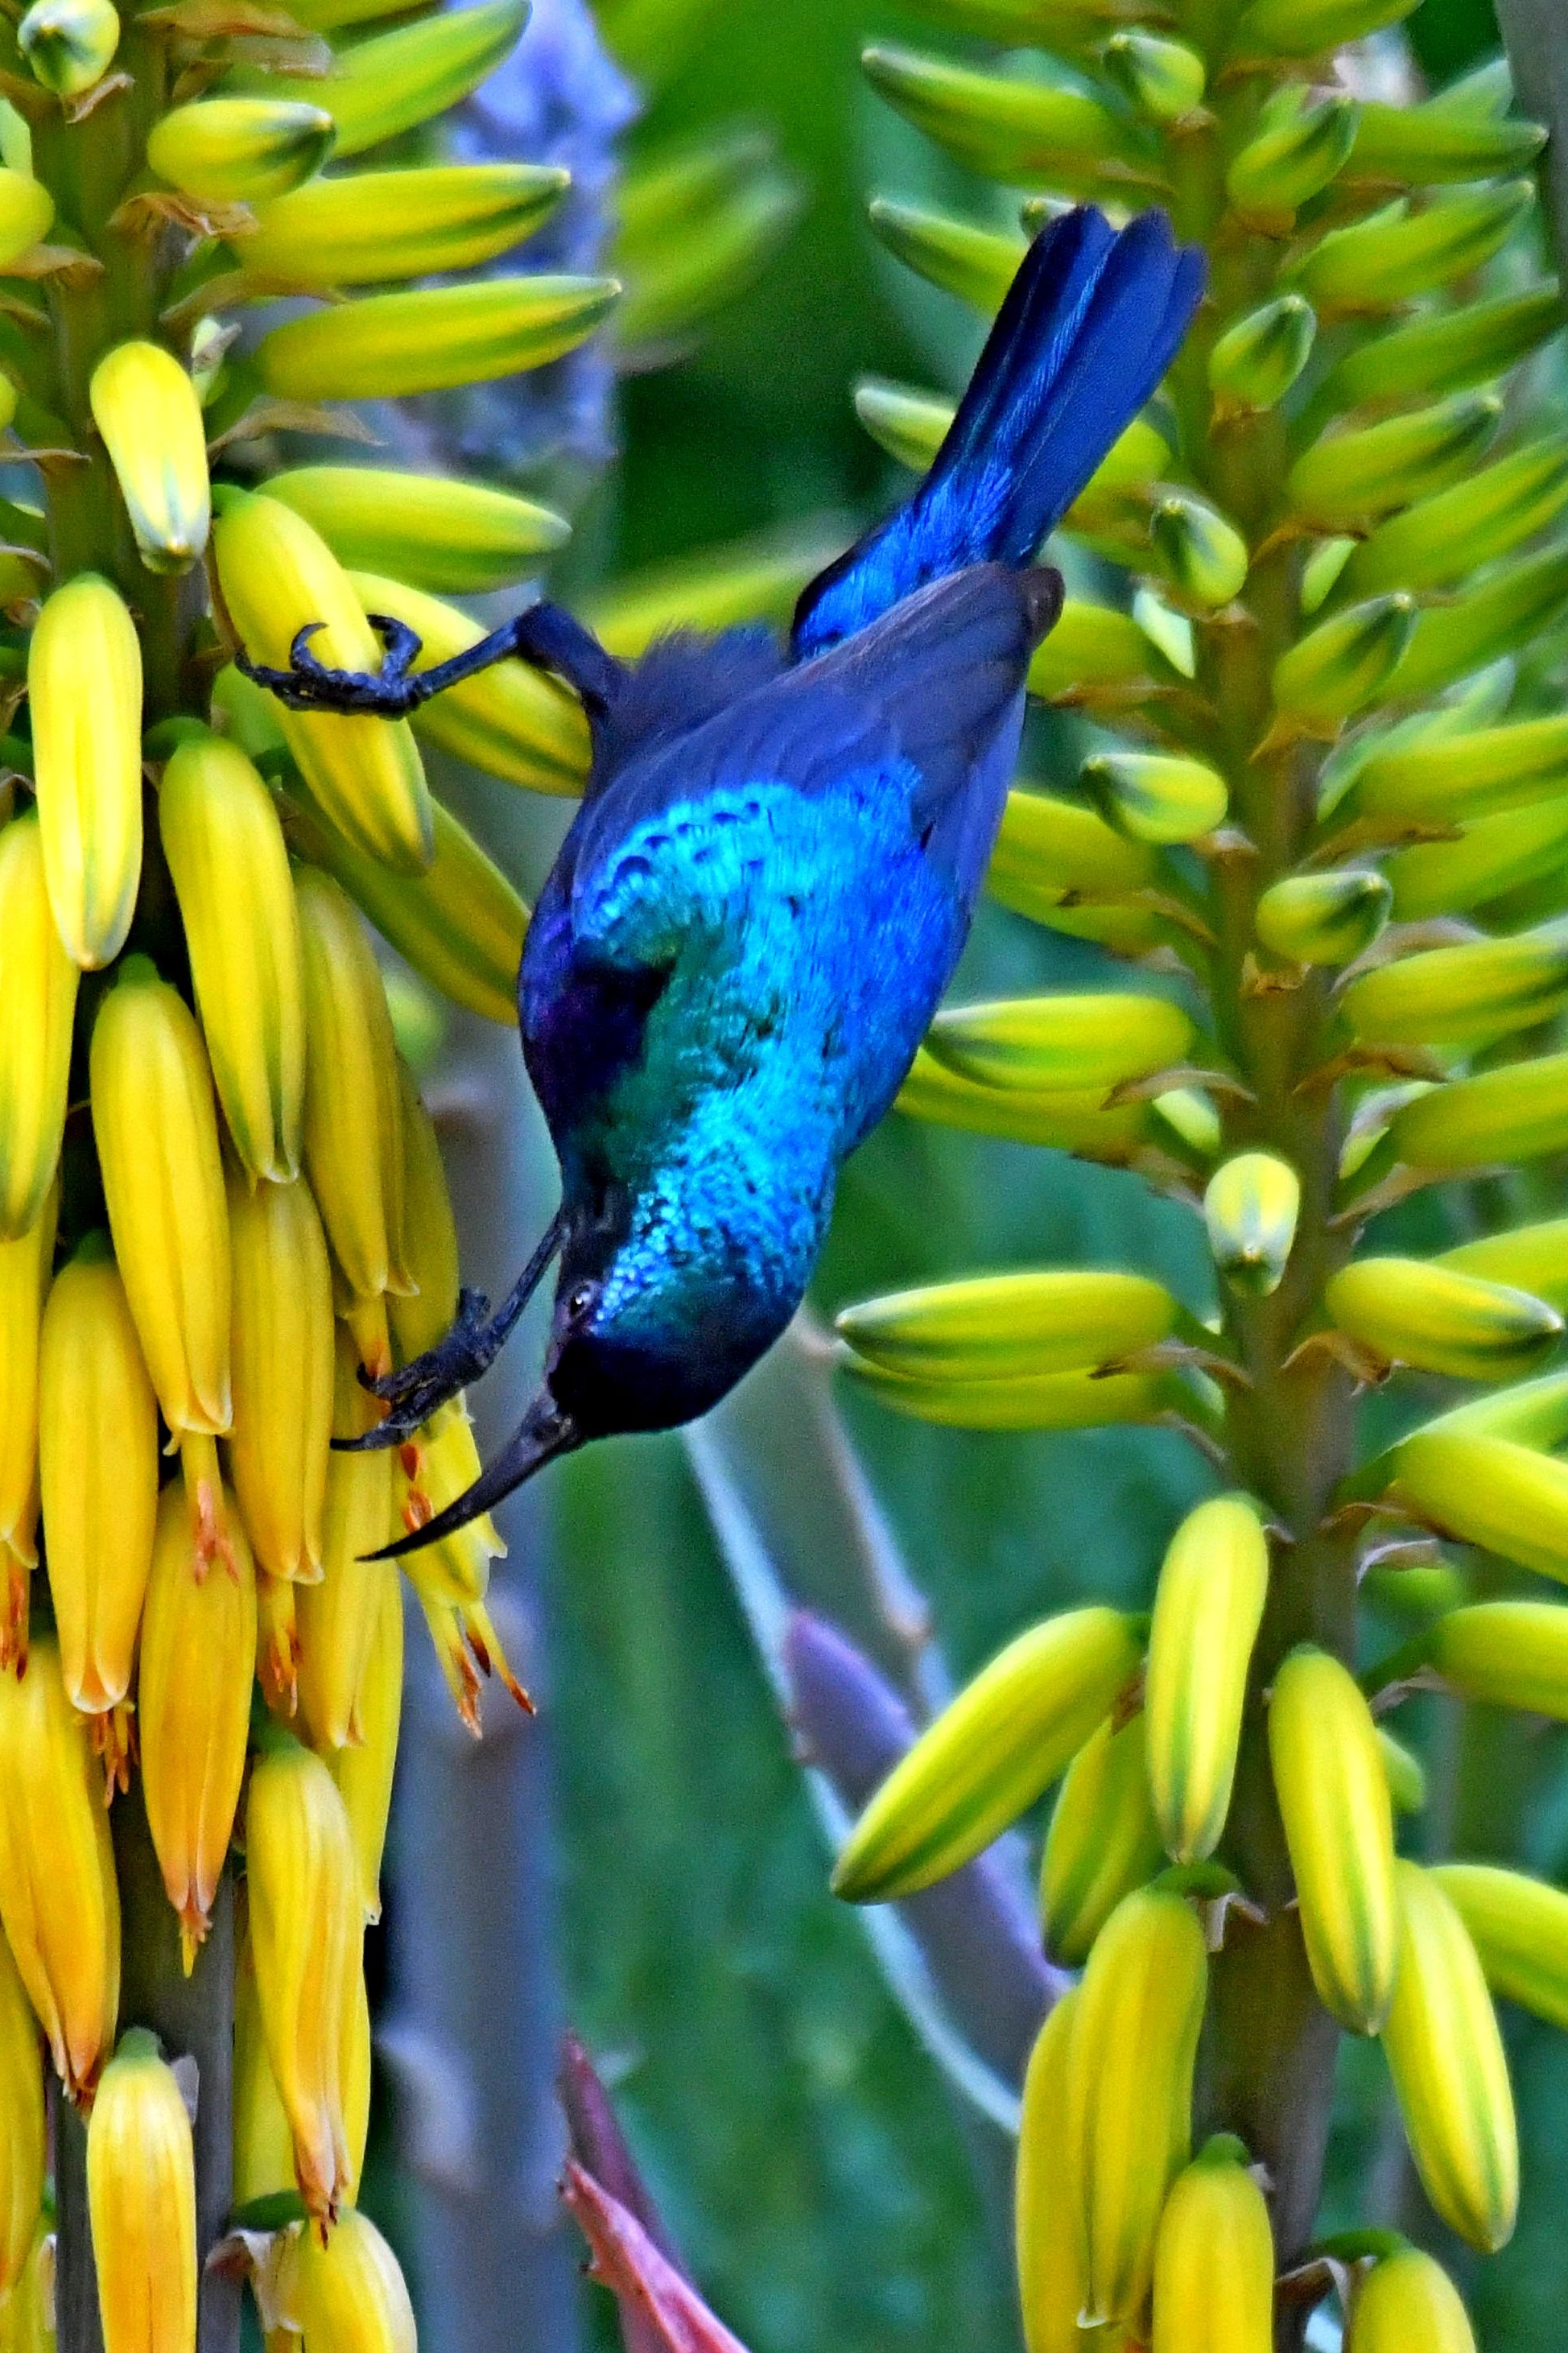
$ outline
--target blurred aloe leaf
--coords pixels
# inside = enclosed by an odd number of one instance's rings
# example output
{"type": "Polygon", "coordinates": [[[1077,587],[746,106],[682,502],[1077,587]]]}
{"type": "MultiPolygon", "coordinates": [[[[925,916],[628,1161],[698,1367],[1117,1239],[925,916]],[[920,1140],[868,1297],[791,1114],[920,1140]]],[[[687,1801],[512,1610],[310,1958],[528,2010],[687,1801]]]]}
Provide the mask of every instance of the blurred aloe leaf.
{"type": "Polygon", "coordinates": [[[626,290],[614,328],[622,366],[636,368],[662,364],[709,319],[723,311],[757,279],[797,217],[803,202],[800,183],[779,163],[773,141],[760,129],[721,128],[632,160],[620,188],[613,266],[626,290]]]}

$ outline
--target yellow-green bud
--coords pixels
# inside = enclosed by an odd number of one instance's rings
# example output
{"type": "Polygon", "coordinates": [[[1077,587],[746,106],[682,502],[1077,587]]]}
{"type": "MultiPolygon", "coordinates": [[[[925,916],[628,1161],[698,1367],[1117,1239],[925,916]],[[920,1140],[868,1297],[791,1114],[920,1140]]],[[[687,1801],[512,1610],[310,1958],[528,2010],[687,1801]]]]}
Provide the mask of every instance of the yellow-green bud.
{"type": "Polygon", "coordinates": [[[1558,2028],[1568,2026],[1568,1894],[1521,1873],[1488,1865],[1452,1863],[1436,1866],[1429,1875],[1455,1905],[1473,1941],[1489,1988],[1558,2028]]]}
{"type": "Polygon", "coordinates": [[[1354,2353],[1411,2353],[1418,2346],[1423,2353],[1476,2353],[1475,2339],[1459,2295],[1436,2261],[1424,2252],[1408,2246],[1379,2261],[1355,2290],[1351,2343],[1354,2353]]]}
{"type": "Polygon", "coordinates": [[[47,188],[28,172],[7,166],[0,169],[0,265],[6,268],[47,236],[54,218],[54,201],[47,188]]]}
{"type": "Polygon", "coordinates": [[[1396,22],[1410,13],[1415,0],[1254,0],[1232,37],[1238,55],[1272,55],[1308,58],[1333,50],[1396,22]]]}
{"type": "Polygon", "coordinates": [[[1230,2137],[1215,2137],[1174,2181],[1161,2217],[1155,2252],[1152,2343],[1157,2353],[1268,2353],[1273,2342],[1275,2253],[1268,2203],[1247,2165],[1245,2146],[1230,2137]]]}
{"type": "Polygon", "coordinates": [[[334,881],[312,868],[302,868],[295,878],[303,945],[309,1049],[304,1121],[305,1156],[310,1182],[336,1263],[351,1291],[367,1300],[406,1286],[402,1268],[402,1159],[395,1047],[381,976],[359,917],[334,881]]]}
{"type": "Polygon", "coordinates": [[[1323,387],[1324,401],[1338,410],[1385,400],[1432,399],[1495,379],[1561,329],[1561,303],[1554,283],[1522,293],[1420,315],[1393,331],[1359,341],[1335,366],[1323,387]]]}
{"type": "Polygon", "coordinates": [[[1330,431],[1308,448],[1291,468],[1285,483],[1286,495],[1294,516],[1318,529],[1330,531],[1361,522],[1463,480],[1497,430],[1502,406],[1495,393],[1470,395],[1368,426],[1330,431]]]}
{"type": "Polygon", "coordinates": [[[109,0],[34,0],[16,29],[16,42],[38,82],[63,99],[77,98],[101,79],[114,58],[121,35],[121,19],[109,0]]]}
{"type": "Polygon", "coordinates": [[[7,1010],[0,1028],[0,1240],[14,1240],[37,1223],[58,1166],[65,1118],[79,969],[62,944],[49,908],[40,824],[30,812],[0,828],[0,1002],[7,1010]]]}
{"type": "Polygon", "coordinates": [[[124,944],[133,913],[142,864],[142,660],[136,631],[123,601],[106,579],[82,573],[48,596],[32,633],[28,652],[28,682],[38,814],[50,906],[66,951],[79,967],[93,969],[110,962],[124,944]]]}
{"type": "Polygon", "coordinates": [[[1215,342],[1207,364],[1208,383],[1220,402],[1233,411],[1263,411],[1273,407],[1298,379],[1311,355],[1318,323],[1310,304],[1299,293],[1289,293],[1241,317],[1215,342]]]}
{"type": "Polygon", "coordinates": [[[1535,1369],[1554,1348],[1563,1333],[1563,1319],[1555,1311],[1524,1291],[1415,1260],[1381,1257],[1358,1259],[1331,1276],[1323,1298],[1328,1313],[1342,1331],[1383,1359],[1466,1380],[1503,1381],[1517,1379],[1535,1369]]]}
{"type": "Polygon", "coordinates": [[[1163,1286],[1144,1277],[1122,1272],[1073,1270],[1021,1272],[953,1282],[878,1298],[841,1311],[836,1328],[856,1355],[897,1376],[963,1381],[1004,1378],[1023,1374],[1045,1374],[1102,1364],[1156,1344],[1169,1335],[1177,1315],[1176,1303],[1163,1286]]]}
{"type": "Polygon", "coordinates": [[[0,2309],[10,2318],[8,2300],[16,2291],[31,2256],[44,2201],[47,2141],[39,2029],[7,1943],[0,1934],[0,2095],[6,2128],[0,2139],[0,2309]]]}
{"type": "MultiPolygon", "coordinates": [[[[323,1527],[321,1579],[303,1586],[297,1599],[300,1710],[307,1736],[319,1753],[327,1754],[362,1737],[359,1699],[376,1631],[383,1589],[397,1579],[386,1563],[369,1558],[393,1535],[393,1457],[384,1450],[333,1453],[328,1468],[323,1527]]],[[[333,1436],[357,1439],[379,1420],[379,1409],[358,1381],[355,1352],[340,1326],[335,1353],[333,1436]]]]}
{"type": "MultiPolygon", "coordinates": [[[[1386,310],[1478,269],[1501,248],[1536,198],[1529,181],[1512,181],[1439,198],[1420,212],[1399,201],[1358,224],[1328,231],[1294,268],[1294,281],[1320,312],[1352,314],[1386,310]]],[[[1279,0],[1281,6],[1293,7],[1296,0],[1279,0]]]]}
{"type": "Polygon", "coordinates": [[[1300,1180],[1294,1169],[1273,1153],[1251,1151],[1231,1156],[1212,1176],[1205,1194],[1204,1211],[1215,1266],[1240,1291],[1262,1297],[1270,1294],[1281,1282],[1294,1242],[1300,1202],[1300,1180]]]}
{"type": "Polygon", "coordinates": [[[1342,576],[1346,595],[1364,596],[1390,588],[1419,589],[1447,585],[1512,550],[1555,521],[1568,501],[1568,439],[1557,435],[1532,442],[1450,488],[1385,521],[1349,559],[1342,576]]]}
{"type": "Polygon", "coordinates": [[[1100,54],[1107,77],[1145,114],[1160,123],[1174,123],[1201,105],[1206,89],[1206,70],[1203,56],[1184,43],[1139,31],[1114,34],[1100,54]]]}
{"type": "Polygon", "coordinates": [[[348,1814],[360,1869],[362,1899],[367,1923],[379,1920],[382,1912],[380,1880],[396,1758],[402,1697],[404,1646],[403,1598],[396,1576],[387,1574],[383,1580],[374,1630],[358,1691],[356,1714],[361,1741],[332,1750],[327,1759],[348,1814]]]}
{"type": "Polygon", "coordinates": [[[1079,780],[1111,824],[1140,840],[1158,844],[1194,841],[1210,833],[1223,822],[1229,802],[1225,780],[1215,769],[1197,760],[1170,755],[1119,752],[1097,754],[1084,763],[1079,780]]]}
{"type": "Polygon", "coordinates": [[[889,103],[963,165],[1007,183],[1044,184],[1073,191],[1098,184],[1099,169],[1107,160],[1131,161],[1139,152],[1128,124],[1109,108],[1074,90],[1034,80],[1026,82],[885,44],[862,52],[862,66],[872,85],[889,103]]]}
{"type": "Polygon", "coordinates": [[[1069,2077],[1071,2035],[1080,1997],[1075,1988],[1058,2000],[1037,2037],[1025,2077],[1016,2176],[1015,2231],[1022,2324],[1026,2353],[1079,2353],[1081,2339],[1077,2320],[1085,2302],[1081,2237],[1082,2188],[1073,2149],[1062,2144],[1069,2077]]]}
{"type": "MultiPolygon", "coordinates": [[[[480,0],[480,5],[444,13],[353,44],[337,56],[330,84],[314,76],[291,80],[280,75],[268,76],[268,89],[276,98],[318,104],[327,99],[336,129],[335,157],[341,161],[410,130],[460,103],[511,51],[527,18],[527,0],[480,0]]],[[[319,24],[314,0],[309,0],[308,21],[319,24]]]]}
{"type": "Polygon", "coordinates": [[[1286,83],[1264,104],[1254,136],[1230,162],[1225,184],[1233,207],[1245,215],[1271,220],[1278,216],[1292,216],[1338,175],[1352,153],[1360,110],[1355,100],[1340,95],[1312,105],[1302,84],[1286,83]]]}
{"type": "Polygon", "coordinates": [[[1521,1028],[1533,1028],[1553,1017],[1568,997],[1568,919],[1560,919],[1513,937],[1434,949],[1377,967],[1350,982],[1341,998],[1342,1012],[1358,1038],[1384,1044],[1425,1044],[1475,1047],[1521,1028]]]}
{"type": "Polygon", "coordinates": [[[1383,2038],[1413,2158],[1428,2198],[1437,2213],[1464,2239],[1485,2253],[1494,2252],[1511,2237],[1519,2200],[1519,2152],[1508,2066],[1480,1961],[1457,1907],[1433,1877],[1411,1862],[1395,1864],[1402,1939],[1398,1974],[1383,2038]]]}
{"type": "Polygon", "coordinates": [[[1268,1551],[1258,1509],[1249,1497],[1229,1494],[1201,1504],[1183,1521],[1166,1553],[1156,1590],[1145,1675],[1148,1768],[1154,1808],[1166,1848],[1178,1862],[1194,1862],[1211,1855],[1224,1833],[1234,1783],[1250,1661],[1268,1588],[1268,1551]]]}
{"type": "Polygon", "coordinates": [[[947,1875],[986,1846],[1056,1778],[1109,1709],[1137,1667],[1140,1651],[1132,1620],[1110,1609],[1092,1606],[1050,1618],[1016,1639],[957,1695],[879,1787],[851,1832],[834,1873],[834,1891],[851,1901],[873,1901],[910,1893],[947,1875]]]}
{"type": "Polygon", "coordinates": [[[1479,1237],[1439,1254],[1436,1264],[1530,1293],[1560,1311],[1568,1308],[1568,1218],[1537,1222],[1479,1237]]]}
{"type": "Polygon", "coordinates": [[[319,105],[298,100],[218,97],[174,108],[155,123],[148,136],[147,159],[153,171],[197,202],[216,205],[265,202],[279,197],[309,179],[325,161],[336,139],[333,118],[319,105]]]}
{"type": "Polygon", "coordinates": [[[1094,812],[1039,791],[1010,791],[986,881],[991,895],[1025,914],[1051,910],[1067,898],[1115,896],[1145,889],[1154,881],[1158,863],[1151,849],[1110,827],[1094,812]]]}
{"type": "Polygon", "coordinates": [[[487,485],[363,466],[320,465],[271,476],[266,491],[306,518],[343,565],[359,571],[393,571],[415,587],[438,594],[471,595],[514,584],[538,569],[540,558],[558,550],[570,535],[570,525],[549,509],[487,485]]]}
{"type": "Polygon", "coordinates": [[[1112,1716],[1106,1717],[1071,1763],[1060,1787],[1044,1846],[1039,1889],[1041,1918],[1047,1951],[1065,1967],[1081,1967],[1103,1925],[1125,1895],[1147,1883],[1163,1867],[1163,1849],[1151,1802],[1147,1766],[1146,1718],[1142,1711],[1119,1730],[1112,1716]]]}
{"type": "Polygon", "coordinates": [[[1398,730],[1389,731],[1357,765],[1347,800],[1357,816],[1404,818],[1424,823],[1442,824],[1508,811],[1568,794],[1568,717],[1557,716],[1446,734],[1421,733],[1409,740],[1398,730]]]}
{"type": "Polygon", "coordinates": [[[1393,900],[1392,885],[1375,868],[1351,868],[1289,876],[1270,887],[1258,902],[1255,920],[1258,938],[1273,954],[1291,962],[1331,966],[1351,962],[1373,943],[1388,920],[1393,900]]]}
{"type": "Polygon", "coordinates": [[[1410,922],[1474,908],[1560,870],[1568,843],[1568,798],[1558,798],[1540,807],[1506,811],[1468,825],[1458,839],[1418,844],[1394,855],[1386,869],[1394,893],[1394,918],[1410,922]]]}
{"type": "Polygon", "coordinates": [[[1291,1652],[1276,1674],[1268,1713],[1268,1739],[1273,1775],[1299,1898],[1302,1930],[1313,1980],[1323,2005],[1351,2031],[1369,2035],[1380,2031],[1394,1996],[1400,1933],[1395,1887],[1392,1804],[1373,1719],[1352,1675],[1338,1661],[1321,1650],[1303,1645],[1291,1652]]]}
{"type": "Polygon", "coordinates": [[[1194,1037],[1194,1025],[1182,1008],[1166,998],[1108,992],[1090,995],[1012,999],[940,1012],[927,1033],[927,1050],[942,1065],[983,1086],[1023,1092],[1105,1091],[1180,1062],[1194,1037]]]}
{"type": "Polygon", "coordinates": [[[155,574],[178,574],[189,569],[205,550],[210,522],[210,494],[204,420],[196,390],[187,372],[165,347],[143,339],[116,344],[96,365],[90,381],[89,402],[94,421],[109,452],[142,563],[155,574]]]}
{"type": "Polygon", "coordinates": [[[1502,83],[1496,99],[1488,103],[1486,77],[1493,69],[1481,69],[1420,105],[1370,102],[1363,107],[1351,161],[1351,177],[1421,185],[1469,182],[1528,170],[1547,135],[1541,125],[1510,118],[1508,110],[1512,89],[1502,60],[1502,83]]]}
{"type": "Polygon", "coordinates": [[[286,2307],[307,2344],[323,2353],[416,2353],[416,2331],[412,2306],[395,2256],[374,2224],[354,2208],[345,2207],[330,2232],[303,2232],[291,2244],[286,2263],[286,2307]]]}
{"type": "MultiPolygon", "coordinates": [[[[256,349],[255,364],[265,390],[281,398],[309,401],[405,396],[489,381],[543,366],[583,343],[612,309],[622,290],[614,279],[527,274],[381,294],[306,313],[273,328],[256,349]]],[[[466,9],[430,23],[456,23],[477,10],[466,9]]]]}
{"type": "Polygon", "coordinates": [[[1431,696],[1497,660],[1519,651],[1557,620],[1568,601],[1568,551],[1551,546],[1540,554],[1507,566],[1449,604],[1429,607],[1417,620],[1407,649],[1388,682],[1391,695],[1415,700],[1431,696]]]}
{"type": "Polygon", "coordinates": [[[1274,669],[1273,688],[1279,718],[1276,724],[1292,733],[1331,740],[1344,722],[1377,694],[1394,672],[1410,642],[1415,622],[1415,605],[1409,595],[1396,594],[1370,600],[1319,625],[1280,658],[1274,669]]]}
{"type": "MultiPolygon", "coordinates": [[[[1500,1601],[1471,1604],[1447,1613],[1427,1630],[1425,1640],[1426,1660],[1456,1692],[1474,1702],[1568,1720],[1568,1609],[1548,1602],[1500,1601]]],[[[1460,1463],[1472,1475],[1486,1475],[1489,1466],[1484,1459],[1460,1463]]],[[[1554,1573],[1563,1580],[1565,1572],[1561,1565],[1554,1573]]],[[[1491,1440],[1493,1450],[1505,1441],[1491,1440]]]]}
{"type": "Polygon", "coordinates": [[[0,1240],[0,1571],[5,1573],[5,1589],[0,1592],[0,1670],[26,1659],[28,1571],[37,1563],[35,1534],[38,1505],[37,1462],[40,1323],[54,1253],[58,1195],[51,1190],[33,1228],[15,1240],[0,1240]]]}
{"type": "Polygon", "coordinates": [[[1421,1759],[1384,1727],[1378,1726],[1378,1744],[1395,1814],[1409,1815],[1425,1810],[1428,1795],[1426,1771],[1421,1759]]]}
{"type": "MultiPolygon", "coordinates": [[[[498,257],[531,233],[558,202],[568,177],[560,168],[510,164],[437,165],[319,180],[265,206],[257,227],[243,242],[247,268],[308,286],[350,286],[471,269],[498,257]]],[[[342,559],[380,565],[381,556],[342,559]]]]}
{"type": "Polygon", "coordinates": [[[1170,581],[1186,601],[1204,612],[1228,604],[1239,593],[1247,578],[1250,561],[1245,539],[1211,505],[1188,491],[1172,491],[1160,494],[1150,515],[1149,536],[1170,581]]]}
{"type": "Polygon", "coordinates": [[[1413,1166],[1456,1168],[1538,1157],[1568,1146],[1568,1052],[1516,1062],[1454,1082],[1405,1104],[1394,1116],[1388,1133],[1397,1155],[1413,1166]]]}

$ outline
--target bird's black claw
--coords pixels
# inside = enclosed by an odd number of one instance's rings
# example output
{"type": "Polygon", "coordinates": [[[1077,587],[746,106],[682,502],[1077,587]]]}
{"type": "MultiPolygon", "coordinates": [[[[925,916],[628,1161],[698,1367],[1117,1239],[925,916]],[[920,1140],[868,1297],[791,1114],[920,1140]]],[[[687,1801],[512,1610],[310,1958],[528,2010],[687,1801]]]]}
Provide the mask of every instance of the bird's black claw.
{"type": "Polygon", "coordinates": [[[357,1438],[331,1440],[339,1451],[368,1451],[400,1445],[411,1438],[446,1403],[487,1369],[495,1354],[488,1326],[489,1302],[482,1293],[466,1289],[459,1293],[458,1315],[449,1332],[434,1346],[406,1365],[381,1377],[371,1377],[360,1368],[360,1383],[390,1408],[385,1419],[357,1438]]]}
{"type": "Polygon", "coordinates": [[[409,672],[421,649],[420,637],[405,624],[388,616],[366,616],[384,646],[384,659],[377,674],[329,668],[311,652],[309,641],[324,624],[313,621],[300,628],[291,642],[288,670],[253,663],[242,651],[236,657],[241,673],[277,696],[289,709],[395,718],[405,717],[426,699],[425,687],[409,672]]]}

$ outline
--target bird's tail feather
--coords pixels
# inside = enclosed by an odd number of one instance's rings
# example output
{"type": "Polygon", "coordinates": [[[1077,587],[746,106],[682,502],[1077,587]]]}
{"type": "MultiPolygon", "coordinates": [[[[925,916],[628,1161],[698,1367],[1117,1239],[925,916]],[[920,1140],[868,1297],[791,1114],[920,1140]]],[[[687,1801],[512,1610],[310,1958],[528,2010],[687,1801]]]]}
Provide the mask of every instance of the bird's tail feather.
{"type": "Polygon", "coordinates": [[[1020,266],[937,458],[916,496],[806,588],[796,613],[795,640],[797,654],[820,651],[933,580],[978,563],[1027,564],[1113,444],[1157,386],[1189,324],[1205,285],[1202,252],[1175,247],[1165,214],[1148,211],[1115,233],[1098,208],[1083,206],[1056,219],[1037,237],[1020,266]]]}

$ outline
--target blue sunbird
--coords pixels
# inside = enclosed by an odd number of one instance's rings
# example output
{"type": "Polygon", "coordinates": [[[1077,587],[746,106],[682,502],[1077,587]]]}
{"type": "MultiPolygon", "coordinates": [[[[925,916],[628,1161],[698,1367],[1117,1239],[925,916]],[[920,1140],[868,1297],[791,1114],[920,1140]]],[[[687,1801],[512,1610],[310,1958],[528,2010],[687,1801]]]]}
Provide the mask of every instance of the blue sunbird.
{"type": "Polygon", "coordinates": [[[404,624],[372,615],[384,654],[378,674],[328,670],[299,632],[286,670],[243,666],[291,707],[397,717],[495,662],[515,656],[552,671],[579,694],[590,723],[591,777],[526,934],[517,988],[522,1051],[561,1165],[561,1208],[500,1308],[465,1290],[454,1328],[431,1351],[371,1384],[388,1413],[356,1446],[398,1443],[491,1363],[552,1261],[561,1261],[542,1387],[513,1438],[462,1495],[384,1556],[434,1542],[490,1508],[549,1461],[599,1436],[679,1426],[716,1404],[772,1345],[800,1305],[827,1229],[839,1166],[892,1104],[963,947],[1016,765],[1030,656],[1060,614],[1061,575],[1034,562],[1041,544],[1166,372],[1204,291],[1202,253],[1176,246],[1163,212],[1146,212],[1119,232],[1088,206],[1052,220],[1026,252],[936,459],[916,492],[803,590],[785,646],[757,627],[663,636],[630,664],[615,659],[563,608],[541,601],[459,656],[416,673],[420,641],[404,624]]]}

